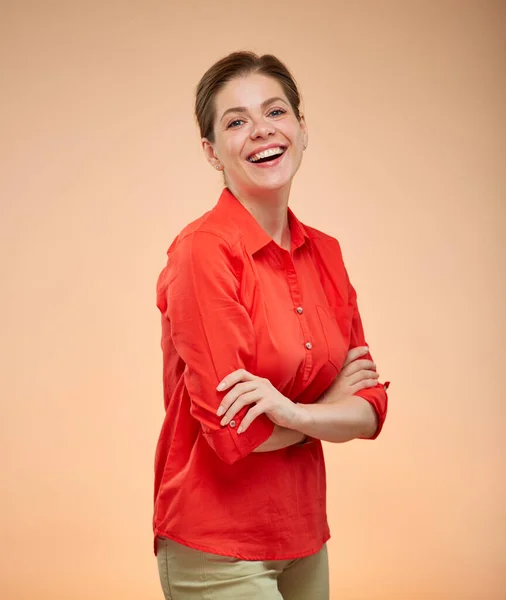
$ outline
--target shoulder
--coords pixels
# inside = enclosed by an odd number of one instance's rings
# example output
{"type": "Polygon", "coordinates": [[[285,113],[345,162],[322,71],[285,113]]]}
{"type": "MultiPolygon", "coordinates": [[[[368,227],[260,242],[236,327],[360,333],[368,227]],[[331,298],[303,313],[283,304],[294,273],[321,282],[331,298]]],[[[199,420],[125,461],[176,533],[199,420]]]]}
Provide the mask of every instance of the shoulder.
{"type": "Polygon", "coordinates": [[[213,218],[213,211],[209,211],[183,228],[176,236],[167,250],[167,262],[159,281],[159,285],[167,285],[177,277],[180,281],[187,277],[193,278],[197,276],[201,281],[228,273],[238,276],[242,270],[243,264],[243,255],[238,244],[240,237],[233,229],[227,230],[226,226],[213,218]]]}
{"type": "Polygon", "coordinates": [[[224,223],[221,219],[217,217],[214,209],[208,211],[196,219],[185,226],[176,236],[168,248],[167,253],[169,256],[175,252],[182,254],[189,254],[189,256],[196,256],[205,255],[209,252],[213,254],[229,254],[231,256],[236,254],[236,247],[240,239],[240,235],[236,227],[233,227],[231,223],[224,223]]]}
{"type": "Polygon", "coordinates": [[[216,282],[221,281],[228,277],[232,282],[238,280],[242,267],[240,255],[222,233],[206,226],[204,216],[188,225],[177,235],[167,250],[167,262],[158,277],[156,288],[157,292],[157,304],[162,312],[167,308],[167,289],[176,289],[186,290],[197,284],[202,286],[211,281],[216,282]]]}
{"type": "Polygon", "coordinates": [[[182,268],[190,267],[194,270],[198,269],[200,271],[207,269],[214,271],[221,266],[234,263],[240,258],[241,254],[237,250],[235,243],[220,232],[204,227],[199,227],[191,230],[182,231],[174,240],[167,251],[168,259],[168,264],[182,268]]]}

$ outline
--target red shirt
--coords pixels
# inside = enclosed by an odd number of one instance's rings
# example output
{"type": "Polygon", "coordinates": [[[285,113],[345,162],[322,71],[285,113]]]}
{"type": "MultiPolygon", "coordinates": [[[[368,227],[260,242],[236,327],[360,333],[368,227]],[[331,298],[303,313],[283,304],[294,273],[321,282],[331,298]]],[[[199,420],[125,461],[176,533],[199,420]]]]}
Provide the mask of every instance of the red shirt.
{"type": "MultiPolygon", "coordinates": [[[[157,282],[157,305],[162,315],[163,386],[166,414],[156,450],[155,481],[154,532],[196,549],[248,560],[292,559],[316,553],[330,537],[326,514],[326,485],[324,459],[320,440],[271,452],[255,453],[251,452],[270,437],[274,424],[263,414],[244,432],[238,435],[237,428],[249,407],[243,408],[228,426],[222,427],[216,411],[226,392],[218,392],[215,387],[227,375],[240,368],[269,379],[280,392],[295,402],[314,403],[335,379],[350,348],[366,344],[354,290],[349,281],[337,239],[301,223],[288,207],[291,244],[290,252],[277,245],[242,204],[225,187],[215,207],[184,228],[169,247],[167,264],[157,282]]],[[[387,398],[384,384],[357,393],[373,405],[378,415],[380,432],[386,414],[387,398]]]]}

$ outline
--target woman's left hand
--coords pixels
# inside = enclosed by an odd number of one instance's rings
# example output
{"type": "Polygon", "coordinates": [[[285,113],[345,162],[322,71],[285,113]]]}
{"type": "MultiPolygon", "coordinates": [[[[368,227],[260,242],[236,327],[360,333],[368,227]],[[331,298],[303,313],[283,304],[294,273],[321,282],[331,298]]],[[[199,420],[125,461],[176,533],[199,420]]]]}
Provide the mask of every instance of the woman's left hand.
{"type": "Polygon", "coordinates": [[[238,433],[244,432],[256,417],[265,413],[269,419],[279,426],[289,428],[293,427],[298,408],[295,403],[279,392],[268,379],[256,376],[242,368],[227,375],[216,389],[219,391],[223,391],[231,387],[233,388],[224,396],[217,411],[218,416],[224,415],[221,421],[222,426],[227,425],[244,406],[255,404],[245,415],[238,429],[238,433]]]}

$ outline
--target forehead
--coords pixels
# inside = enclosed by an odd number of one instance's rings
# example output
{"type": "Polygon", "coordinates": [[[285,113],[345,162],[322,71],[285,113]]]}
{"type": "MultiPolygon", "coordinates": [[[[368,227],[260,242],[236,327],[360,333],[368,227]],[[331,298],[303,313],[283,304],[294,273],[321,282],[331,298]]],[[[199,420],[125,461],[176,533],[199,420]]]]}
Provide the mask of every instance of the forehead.
{"type": "Polygon", "coordinates": [[[281,85],[277,80],[271,77],[255,73],[235,78],[228,82],[220,92],[216,95],[215,102],[216,109],[219,117],[223,111],[233,107],[244,107],[247,109],[253,109],[260,106],[267,99],[273,97],[282,97],[288,104],[288,101],[281,85]]]}

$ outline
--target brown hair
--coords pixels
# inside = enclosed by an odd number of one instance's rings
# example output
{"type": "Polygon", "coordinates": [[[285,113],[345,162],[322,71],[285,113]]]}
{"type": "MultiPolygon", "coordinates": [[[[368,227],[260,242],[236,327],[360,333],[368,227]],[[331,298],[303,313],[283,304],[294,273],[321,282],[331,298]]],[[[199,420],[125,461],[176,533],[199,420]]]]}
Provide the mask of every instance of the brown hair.
{"type": "Polygon", "coordinates": [[[260,56],[252,52],[246,51],[238,51],[228,55],[218,61],[208,69],[199,82],[196,90],[195,113],[200,131],[201,137],[206,138],[212,143],[214,142],[215,96],[230,80],[253,73],[257,73],[274,78],[281,84],[283,90],[293,109],[298,120],[300,120],[299,106],[300,102],[300,95],[293,77],[285,65],[277,58],[270,54],[260,56]]]}

